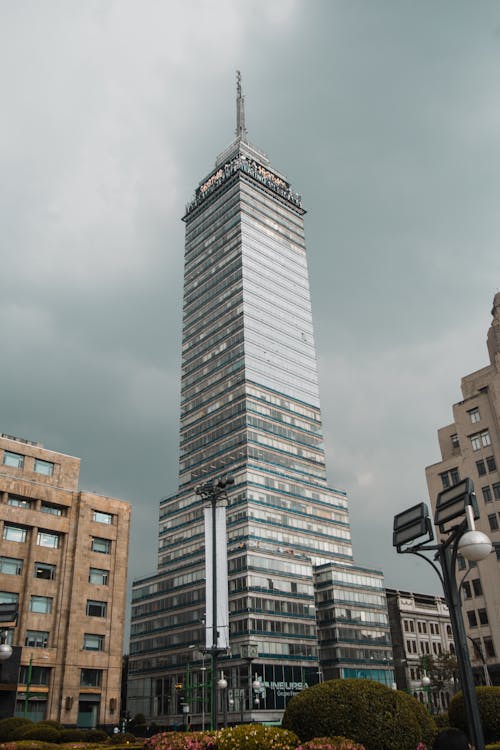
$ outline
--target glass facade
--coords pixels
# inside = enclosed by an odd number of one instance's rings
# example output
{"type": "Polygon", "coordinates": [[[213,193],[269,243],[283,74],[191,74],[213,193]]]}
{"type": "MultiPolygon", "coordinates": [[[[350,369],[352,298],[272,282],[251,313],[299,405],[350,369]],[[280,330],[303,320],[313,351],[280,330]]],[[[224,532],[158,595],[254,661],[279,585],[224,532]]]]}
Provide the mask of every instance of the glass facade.
{"type": "MultiPolygon", "coordinates": [[[[218,159],[215,170],[200,184],[185,216],[186,229],[182,361],[179,492],[160,502],[158,573],[134,583],[129,671],[129,701],[131,713],[140,712],[159,724],[174,725],[179,719],[175,685],[185,684],[188,662],[193,685],[206,673],[200,649],[204,642],[205,587],[203,505],[194,489],[200,484],[230,472],[236,482],[229,492],[227,514],[231,661],[220,660],[233,693],[232,708],[241,720],[252,720],[252,711],[280,712],[293,690],[275,685],[301,685],[319,680],[318,645],[315,594],[315,568],[331,562],[353,564],[346,495],[327,485],[303,221],[304,209],[285,178],[270,167],[267,157],[240,136],[218,159]],[[262,684],[274,685],[255,701],[246,688],[249,659],[244,656],[249,645],[254,648],[262,684]]],[[[199,691],[189,697],[190,710],[200,700],[199,691]]]]}

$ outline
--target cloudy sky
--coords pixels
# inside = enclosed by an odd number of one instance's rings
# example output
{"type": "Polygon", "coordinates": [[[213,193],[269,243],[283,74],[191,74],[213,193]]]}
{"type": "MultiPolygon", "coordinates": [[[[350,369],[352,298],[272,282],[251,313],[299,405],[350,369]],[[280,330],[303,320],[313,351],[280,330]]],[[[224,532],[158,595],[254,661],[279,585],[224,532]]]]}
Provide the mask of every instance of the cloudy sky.
{"type": "Polygon", "coordinates": [[[397,558],[391,547],[392,515],[427,497],[424,468],[439,459],[436,430],[451,420],[451,404],[460,399],[460,377],[487,364],[485,340],[493,296],[500,284],[500,2],[449,0],[49,0],[0,0],[0,74],[2,105],[0,124],[0,325],[1,347],[0,430],[82,458],[81,487],[132,501],[134,511],[130,561],[131,579],[154,571],[159,499],[177,489],[181,303],[185,204],[235,132],[235,69],[242,70],[249,136],[303,195],[328,468],[331,485],[349,491],[355,553],[359,562],[384,568],[387,585],[438,592],[438,581],[422,562],[397,558]]]}

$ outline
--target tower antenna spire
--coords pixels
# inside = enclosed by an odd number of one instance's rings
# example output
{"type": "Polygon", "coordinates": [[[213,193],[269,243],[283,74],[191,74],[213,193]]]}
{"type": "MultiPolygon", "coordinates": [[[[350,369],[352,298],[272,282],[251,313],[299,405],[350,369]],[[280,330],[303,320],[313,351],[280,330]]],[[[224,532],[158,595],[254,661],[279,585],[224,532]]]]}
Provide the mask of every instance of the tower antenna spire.
{"type": "Polygon", "coordinates": [[[241,78],[241,73],[238,69],[236,72],[237,93],[236,106],[236,136],[239,138],[245,138],[247,132],[245,124],[245,114],[244,97],[242,93],[241,78]]]}

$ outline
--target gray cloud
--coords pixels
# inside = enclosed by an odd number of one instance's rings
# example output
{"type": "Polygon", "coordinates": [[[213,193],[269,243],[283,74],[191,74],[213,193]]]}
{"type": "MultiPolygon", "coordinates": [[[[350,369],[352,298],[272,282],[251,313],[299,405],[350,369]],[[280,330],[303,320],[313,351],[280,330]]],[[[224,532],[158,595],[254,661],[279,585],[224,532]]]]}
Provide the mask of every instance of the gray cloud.
{"type": "Polygon", "coordinates": [[[4,114],[0,126],[2,252],[0,273],[1,357],[0,429],[82,457],[82,487],[132,500],[134,512],[130,570],[132,578],[154,570],[159,497],[176,490],[177,473],[183,235],[181,215],[196,186],[234,134],[234,69],[242,69],[250,138],[269,153],[272,163],[290,177],[309,211],[306,222],[328,467],[332,485],[349,490],[356,555],[361,562],[384,567],[388,585],[438,590],[438,584],[420,563],[397,560],[390,547],[392,515],[426,496],[424,466],[438,459],[436,429],[451,420],[451,403],[460,398],[459,377],[485,364],[490,302],[500,283],[499,239],[500,109],[498,94],[500,8],[497,3],[367,1],[277,0],[170,2],[22,2],[0,4],[0,79],[4,114]]]}

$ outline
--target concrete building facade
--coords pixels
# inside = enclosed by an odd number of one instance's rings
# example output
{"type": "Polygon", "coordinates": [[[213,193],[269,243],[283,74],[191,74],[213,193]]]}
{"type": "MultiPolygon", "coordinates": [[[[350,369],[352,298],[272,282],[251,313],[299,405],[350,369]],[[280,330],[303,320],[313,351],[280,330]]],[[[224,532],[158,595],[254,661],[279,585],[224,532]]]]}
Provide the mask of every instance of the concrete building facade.
{"type": "Polygon", "coordinates": [[[14,649],[13,663],[19,663],[19,670],[13,670],[7,661],[0,668],[0,714],[26,716],[34,720],[53,719],[69,726],[89,727],[114,725],[119,718],[130,514],[128,502],[78,490],[80,459],[45,449],[40,444],[3,435],[0,439],[0,602],[16,605],[18,610],[17,626],[9,631],[9,639],[14,649]]]}
{"type": "MultiPolygon", "coordinates": [[[[205,592],[203,506],[195,487],[230,472],[236,481],[228,494],[227,516],[231,655],[220,660],[228,682],[230,721],[278,721],[290,696],[318,679],[318,627],[315,604],[315,567],[333,562],[348,569],[354,565],[346,493],[329,486],[326,474],[304,229],[304,207],[285,176],[272,167],[266,155],[247,140],[242,93],[238,83],[236,139],[217,157],[215,168],[200,183],[184,217],[186,226],[179,485],[178,492],[160,502],[158,573],[134,583],[128,692],[130,711],[140,711],[160,725],[174,725],[183,722],[175,685],[186,684],[187,663],[190,667],[188,708],[195,724],[200,724],[207,709],[200,684],[207,671],[198,649],[204,645],[205,592]],[[252,695],[252,674],[263,687],[257,696],[252,695]]],[[[346,661],[337,654],[330,665],[336,676],[342,676],[346,661]]],[[[385,663],[384,678],[392,682],[391,668],[385,663]]]]}
{"type": "MultiPolygon", "coordinates": [[[[440,491],[467,477],[473,481],[480,514],[477,528],[486,533],[499,547],[486,560],[470,565],[462,587],[462,602],[465,626],[469,637],[470,655],[478,683],[490,680],[495,684],[500,683],[500,436],[500,292],[494,296],[492,312],[493,318],[487,336],[487,345],[490,361],[487,366],[462,378],[461,385],[463,399],[453,405],[453,422],[437,431],[442,461],[427,467],[426,474],[431,502],[434,509],[437,495],[440,491]]],[[[466,562],[459,557],[458,564],[465,574],[467,568],[466,562]]]]}
{"type": "MultiPolygon", "coordinates": [[[[444,598],[436,595],[390,589],[386,590],[393,654],[396,688],[410,693],[430,708],[432,712],[440,712],[447,709],[452,696],[458,687],[455,674],[444,669],[435,669],[439,681],[433,683],[431,665],[439,666],[442,660],[449,656],[453,657],[455,652],[448,607],[444,598]],[[432,680],[428,686],[422,683],[422,678],[427,675],[432,680]]],[[[448,665],[453,662],[453,658],[448,660],[448,665]]]]}

